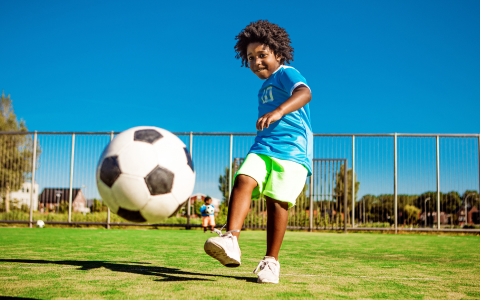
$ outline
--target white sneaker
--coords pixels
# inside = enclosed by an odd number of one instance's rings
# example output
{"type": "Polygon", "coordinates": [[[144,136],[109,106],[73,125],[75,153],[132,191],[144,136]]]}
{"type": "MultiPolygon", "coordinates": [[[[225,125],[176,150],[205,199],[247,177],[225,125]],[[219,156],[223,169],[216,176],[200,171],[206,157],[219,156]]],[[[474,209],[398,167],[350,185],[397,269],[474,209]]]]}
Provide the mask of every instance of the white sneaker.
{"type": "Polygon", "coordinates": [[[233,236],[230,232],[236,232],[240,230],[235,230],[229,231],[224,234],[222,234],[220,230],[216,229],[214,230],[220,237],[214,237],[210,238],[205,242],[204,249],[207,254],[216,259],[226,267],[236,267],[240,266],[241,262],[240,258],[241,256],[241,252],[238,244],[237,237],[233,236]]]}
{"type": "Polygon", "coordinates": [[[265,256],[263,260],[260,261],[257,267],[253,272],[254,274],[256,273],[258,277],[257,282],[260,283],[270,283],[277,284],[279,283],[280,263],[273,257],[269,256],[265,256]]]}

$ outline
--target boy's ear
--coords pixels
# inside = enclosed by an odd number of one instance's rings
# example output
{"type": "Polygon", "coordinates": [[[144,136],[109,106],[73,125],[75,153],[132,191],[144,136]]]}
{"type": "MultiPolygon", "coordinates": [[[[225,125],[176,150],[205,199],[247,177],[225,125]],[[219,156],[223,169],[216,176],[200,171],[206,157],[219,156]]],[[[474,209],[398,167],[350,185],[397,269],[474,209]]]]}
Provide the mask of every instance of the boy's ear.
{"type": "Polygon", "coordinates": [[[281,61],[282,57],[281,55],[275,54],[276,59],[279,63],[281,61]]]}

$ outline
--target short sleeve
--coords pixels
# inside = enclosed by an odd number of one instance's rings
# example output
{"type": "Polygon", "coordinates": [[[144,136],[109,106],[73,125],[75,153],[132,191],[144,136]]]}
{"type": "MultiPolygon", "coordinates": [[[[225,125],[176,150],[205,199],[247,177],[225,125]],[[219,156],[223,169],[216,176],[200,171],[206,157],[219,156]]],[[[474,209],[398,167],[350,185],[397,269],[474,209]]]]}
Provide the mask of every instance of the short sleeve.
{"type": "Polygon", "coordinates": [[[203,205],[202,206],[200,209],[200,213],[204,213],[206,209],[206,207],[207,206],[203,205]]]}
{"type": "Polygon", "coordinates": [[[307,83],[305,78],[294,68],[293,67],[283,66],[284,70],[283,71],[281,75],[280,73],[279,79],[283,86],[286,91],[291,95],[292,95],[293,90],[297,87],[301,85],[305,85],[306,87],[310,89],[307,83]]]}

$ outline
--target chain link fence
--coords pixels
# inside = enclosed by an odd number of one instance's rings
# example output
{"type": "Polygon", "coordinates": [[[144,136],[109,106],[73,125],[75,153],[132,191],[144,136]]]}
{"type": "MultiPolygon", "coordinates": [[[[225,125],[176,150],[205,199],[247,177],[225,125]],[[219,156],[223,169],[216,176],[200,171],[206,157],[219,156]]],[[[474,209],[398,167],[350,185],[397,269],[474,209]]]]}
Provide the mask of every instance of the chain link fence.
{"type": "MultiPolygon", "coordinates": [[[[479,153],[480,134],[314,134],[314,149],[313,175],[308,178],[295,206],[289,210],[288,229],[317,230],[366,230],[461,231],[480,232],[480,182],[479,153]]],[[[109,211],[102,202],[97,190],[95,176],[97,162],[103,150],[116,133],[111,133],[0,132],[0,223],[22,223],[31,225],[42,219],[46,224],[118,226],[142,225],[127,222],[109,211]]],[[[193,194],[185,209],[161,224],[144,224],[144,226],[174,226],[191,227],[200,226],[199,207],[207,194],[216,200],[218,225],[225,222],[229,196],[234,175],[242,163],[255,139],[255,134],[203,133],[176,133],[178,137],[185,143],[194,160],[197,180],[193,194]]],[[[252,201],[245,223],[246,228],[265,229],[267,218],[265,200],[252,201]]]]}

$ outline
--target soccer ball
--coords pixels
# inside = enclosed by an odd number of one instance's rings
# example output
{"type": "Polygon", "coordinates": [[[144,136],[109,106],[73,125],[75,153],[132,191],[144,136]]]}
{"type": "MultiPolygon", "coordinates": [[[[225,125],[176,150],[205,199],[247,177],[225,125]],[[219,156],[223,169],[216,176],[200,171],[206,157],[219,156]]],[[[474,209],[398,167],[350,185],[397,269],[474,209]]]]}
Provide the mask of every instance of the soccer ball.
{"type": "Polygon", "coordinates": [[[208,207],[207,205],[205,212],[209,215],[215,214],[214,213],[214,209],[213,207],[209,205],[208,207]]]}
{"type": "Polygon", "coordinates": [[[104,203],[115,213],[129,221],[139,223],[147,222],[152,223],[158,222],[176,214],[189,198],[193,190],[195,181],[195,173],[192,159],[184,143],[177,137],[168,131],[155,127],[142,126],[129,129],[116,136],[104,150],[99,160],[96,175],[98,190],[104,203]]]}
{"type": "Polygon", "coordinates": [[[41,220],[37,220],[36,225],[38,228],[43,228],[45,225],[45,223],[41,220]]]}

